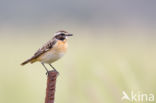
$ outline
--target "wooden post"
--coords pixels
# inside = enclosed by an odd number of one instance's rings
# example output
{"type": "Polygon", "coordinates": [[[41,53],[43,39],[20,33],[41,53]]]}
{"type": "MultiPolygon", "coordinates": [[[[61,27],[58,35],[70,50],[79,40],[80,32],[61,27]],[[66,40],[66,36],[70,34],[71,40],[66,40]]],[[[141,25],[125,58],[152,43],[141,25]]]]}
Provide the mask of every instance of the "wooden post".
{"type": "Polygon", "coordinates": [[[55,93],[56,80],[58,75],[58,72],[54,70],[48,72],[47,81],[47,85],[46,92],[45,103],[54,103],[55,93]]]}

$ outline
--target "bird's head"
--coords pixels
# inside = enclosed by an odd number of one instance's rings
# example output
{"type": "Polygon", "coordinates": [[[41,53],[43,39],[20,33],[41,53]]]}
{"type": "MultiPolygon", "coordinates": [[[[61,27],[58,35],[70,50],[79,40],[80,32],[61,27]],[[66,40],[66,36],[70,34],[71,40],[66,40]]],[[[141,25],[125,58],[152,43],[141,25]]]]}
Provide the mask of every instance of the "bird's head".
{"type": "Polygon", "coordinates": [[[66,39],[67,39],[68,36],[73,36],[73,34],[71,34],[63,30],[56,32],[55,36],[53,37],[58,40],[62,40],[62,41],[66,39]]]}

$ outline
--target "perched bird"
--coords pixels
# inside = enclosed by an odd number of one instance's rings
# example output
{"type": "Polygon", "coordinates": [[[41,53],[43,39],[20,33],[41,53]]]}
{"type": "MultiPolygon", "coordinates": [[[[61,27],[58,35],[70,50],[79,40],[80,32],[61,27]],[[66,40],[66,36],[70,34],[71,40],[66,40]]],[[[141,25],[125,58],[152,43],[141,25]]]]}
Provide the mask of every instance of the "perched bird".
{"type": "Polygon", "coordinates": [[[59,59],[64,55],[66,51],[68,46],[67,41],[67,37],[70,36],[74,35],[67,32],[62,30],[63,31],[59,31],[55,33],[54,37],[39,49],[38,50],[31,58],[27,60],[20,64],[23,65],[24,65],[28,63],[33,63],[38,61],[41,62],[41,63],[48,73],[48,70],[44,64],[45,63],[49,64],[55,71],[56,69],[50,64],[52,63],[59,59]]]}

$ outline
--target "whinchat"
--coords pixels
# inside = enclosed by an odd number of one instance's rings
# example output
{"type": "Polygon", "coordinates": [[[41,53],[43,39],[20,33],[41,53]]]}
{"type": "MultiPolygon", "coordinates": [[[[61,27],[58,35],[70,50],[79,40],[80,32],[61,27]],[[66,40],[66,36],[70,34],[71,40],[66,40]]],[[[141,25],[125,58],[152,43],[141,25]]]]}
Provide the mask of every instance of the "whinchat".
{"type": "Polygon", "coordinates": [[[24,65],[28,63],[33,63],[38,61],[41,62],[41,63],[48,73],[48,69],[45,67],[44,63],[46,63],[50,65],[55,71],[56,69],[50,64],[52,63],[59,59],[64,55],[66,51],[68,46],[67,42],[67,38],[68,36],[72,36],[74,34],[71,34],[65,31],[61,30],[62,31],[59,31],[55,33],[53,38],[44,45],[39,49],[38,50],[31,58],[23,62],[21,65],[24,65]]]}

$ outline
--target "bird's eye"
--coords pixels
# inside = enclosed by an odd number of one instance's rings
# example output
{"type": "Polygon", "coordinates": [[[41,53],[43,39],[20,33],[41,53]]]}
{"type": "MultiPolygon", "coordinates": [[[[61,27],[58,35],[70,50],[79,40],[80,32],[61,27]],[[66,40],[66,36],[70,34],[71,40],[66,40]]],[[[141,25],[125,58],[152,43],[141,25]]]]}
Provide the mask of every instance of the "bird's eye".
{"type": "Polygon", "coordinates": [[[62,33],[62,34],[59,35],[64,36],[66,35],[62,33]]]}

